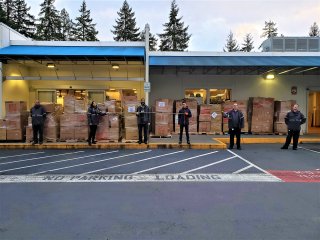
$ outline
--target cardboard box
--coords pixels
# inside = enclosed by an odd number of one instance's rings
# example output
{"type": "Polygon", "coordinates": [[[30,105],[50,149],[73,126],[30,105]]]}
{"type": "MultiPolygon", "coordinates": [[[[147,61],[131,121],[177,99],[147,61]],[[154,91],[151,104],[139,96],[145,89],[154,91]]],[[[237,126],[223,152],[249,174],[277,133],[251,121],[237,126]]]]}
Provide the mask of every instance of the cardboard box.
{"type": "Polygon", "coordinates": [[[155,135],[158,136],[168,136],[169,134],[170,133],[168,124],[159,124],[155,125],[155,135]]]}
{"type": "Polygon", "coordinates": [[[133,103],[137,103],[138,101],[138,100],[137,96],[122,96],[122,100],[124,104],[133,103]]]}
{"type": "Polygon", "coordinates": [[[5,106],[6,114],[7,116],[13,114],[19,114],[19,113],[27,111],[27,102],[23,101],[7,101],[5,102],[5,106]]]}
{"type": "Polygon", "coordinates": [[[88,126],[82,126],[80,127],[74,127],[74,138],[77,140],[87,140],[89,135],[88,135],[89,133],[88,126]]]}
{"type": "Polygon", "coordinates": [[[284,123],[280,122],[276,122],[275,124],[274,122],[274,132],[277,133],[287,133],[288,129],[287,130],[287,125],[284,123]]]}
{"type": "Polygon", "coordinates": [[[107,112],[114,112],[112,113],[116,112],[116,101],[114,100],[110,101],[105,101],[104,106],[105,104],[105,108],[107,112]]]}
{"type": "Polygon", "coordinates": [[[128,103],[124,105],[124,113],[127,114],[127,113],[131,114],[135,114],[137,110],[137,108],[139,104],[138,102],[134,102],[132,103],[128,103]]]}
{"type": "Polygon", "coordinates": [[[165,113],[172,113],[173,111],[173,100],[169,99],[158,99],[157,101],[156,99],[155,106],[155,110],[156,112],[165,113]]]}
{"type": "Polygon", "coordinates": [[[294,100],[289,100],[285,101],[274,101],[275,111],[276,112],[286,112],[291,110],[294,104],[296,104],[296,101],[294,100]]]}
{"type": "Polygon", "coordinates": [[[210,123],[211,119],[211,114],[200,114],[199,117],[199,122],[204,122],[209,121],[210,123]]]}
{"type": "Polygon", "coordinates": [[[2,141],[7,139],[7,135],[6,137],[7,133],[6,135],[7,132],[7,129],[5,128],[0,128],[0,140],[2,141]]]}
{"type": "Polygon", "coordinates": [[[60,139],[61,141],[70,140],[74,140],[75,138],[75,131],[74,127],[70,126],[64,127],[65,126],[61,126],[60,129],[60,139]]]}
{"type": "Polygon", "coordinates": [[[199,122],[199,132],[210,132],[211,130],[211,123],[210,121],[208,122],[199,122]]]}
{"type": "Polygon", "coordinates": [[[25,112],[21,114],[15,114],[7,115],[6,118],[6,125],[7,129],[13,130],[18,129],[22,129],[26,126],[28,125],[28,114],[29,113],[25,112]]]}
{"type": "Polygon", "coordinates": [[[125,127],[132,127],[137,128],[138,126],[137,120],[137,116],[134,114],[132,115],[125,115],[124,118],[125,127]]]}
{"type": "Polygon", "coordinates": [[[120,134],[119,129],[115,128],[111,128],[110,130],[109,128],[108,136],[108,140],[112,140],[117,141],[120,139],[120,134]]]}
{"type": "Polygon", "coordinates": [[[117,114],[110,114],[109,117],[109,124],[111,125],[108,125],[112,128],[119,128],[120,126],[120,116],[117,114]]]}
{"type": "Polygon", "coordinates": [[[55,103],[47,102],[42,102],[41,104],[43,108],[44,108],[47,113],[50,113],[55,112],[56,108],[55,110],[55,103]]]}
{"type": "Polygon", "coordinates": [[[288,112],[276,112],[275,115],[275,121],[280,122],[285,122],[285,118],[288,112]]]}
{"type": "MultiPolygon", "coordinates": [[[[86,100],[87,99],[83,99],[79,100],[75,99],[74,102],[74,111],[77,113],[86,113],[88,110],[88,104],[86,100]]],[[[105,111],[105,109],[100,109],[101,111],[105,111]]]]}
{"type": "Polygon", "coordinates": [[[75,111],[75,96],[71,95],[68,95],[64,97],[64,113],[74,113],[75,111]]]}
{"type": "Polygon", "coordinates": [[[155,124],[168,124],[170,122],[170,118],[172,123],[172,114],[170,113],[155,113],[155,124]]]}
{"type": "Polygon", "coordinates": [[[126,126],[124,135],[126,140],[138,140],[138,128],[128,127],[127,128],[126,126]]]}
{"type": "Polygon", "coordinates": [[[24,134],[23,129],[7,129],[7,140],[17,140],[21,141],[23,140],[24,134]]]}
{"type": "Polygon", "coordinates": [[[55,142],[58,138],[59,132],[59,128],[56,126],[52,126],[50,127],[45,127],[44,130],[44,140],[46,141],[50,141],[55,142]]]}

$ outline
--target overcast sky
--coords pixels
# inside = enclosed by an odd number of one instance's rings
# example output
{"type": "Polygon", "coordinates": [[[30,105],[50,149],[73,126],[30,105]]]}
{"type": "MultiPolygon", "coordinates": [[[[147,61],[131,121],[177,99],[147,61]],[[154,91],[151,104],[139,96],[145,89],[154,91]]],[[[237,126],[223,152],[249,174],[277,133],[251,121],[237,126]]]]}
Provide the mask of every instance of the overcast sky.
{"type": "MultiPolygon", "coordinates": [[[[320,0],[176,0],[179,10],[179,14],[186,26],[189,26],[189,34],[192,34],[188,50],[191,51],[222,51],[228,35],[231,30],[240,45],[242,45],[244,36],[248,33],[252,33],[255,47],[254,51],[260,51],[258,48],[264,39],[260,38],[265,21],[273,20],[277,25],[279,35],[290,36],[308,36],[310,26],[315,22],[320,26],[320,0]]],[[[171,4],[171,0],[126,0],[135,13],[137,25],[140,29],[144,28],[145,24],[149,23],[152,34],[163,33],[163,24],[168,22],[171,4]]],[[[99,32],[98,37],[99,41],[113,41],[113,36],[110,30],[118,17],[117,11],[119,11],[124,1],[125,0],[86,0],[87,7],[91,12],[91,16],[96,24],[96,28],[99,32]]],[[[65,8],[73,19],[78,16],[80,7],[83,0],[56,0],[55,5],[58,11],[65,8]]],[[[38,16],[41,4],[44,0],[25,0],[30,7],[33,15],[38,16]]]]}

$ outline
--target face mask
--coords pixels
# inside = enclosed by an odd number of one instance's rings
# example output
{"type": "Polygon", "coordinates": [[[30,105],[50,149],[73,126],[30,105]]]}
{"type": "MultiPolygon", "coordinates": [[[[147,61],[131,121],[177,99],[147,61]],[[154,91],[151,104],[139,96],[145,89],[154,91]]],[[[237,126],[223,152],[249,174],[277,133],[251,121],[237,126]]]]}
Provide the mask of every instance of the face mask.
{"type": "Polygon", "coordinates": [[[145,104],[145,102],[141,102],[141,105],[144,106],[145,104]]]}

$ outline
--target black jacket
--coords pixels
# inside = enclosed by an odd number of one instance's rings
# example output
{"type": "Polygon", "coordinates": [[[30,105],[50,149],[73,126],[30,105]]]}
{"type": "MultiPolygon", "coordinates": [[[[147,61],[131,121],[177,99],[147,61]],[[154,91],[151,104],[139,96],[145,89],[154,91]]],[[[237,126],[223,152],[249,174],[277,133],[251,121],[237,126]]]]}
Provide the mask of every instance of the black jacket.
{"type": "Polygon", "coordinates": [[[87,114],[88,120],[88,124],[91,125],[97,125],[99,124],[99,120],[100,116],[106,115],[106,113],[102,113],[100,109],[98,107],[94,108],[95,107],[89,107],[88,110],[87,114]]]}
{"type": "Polygon", "coordinates": [[[291,112],[288,112],[285,118],[285,122],[288,128],[288,130],[299,131],[300,131],[301,127],[300,126],[306,122],[306,119],[304,115],[299,111],[295,112],[293,111],[289,111],[291,112]]]}
{"type": "Polygon", "coordinates": [[[46,112],[44,108],[40,105],[41,106],[36,106],[32,107],[30,111],[30,115],[32,118],[32,125],[43,125],[46,118],[46,112]]]}
{"type": "Polygon", "coordinates": [[[238,110],[236,110],[238,111],[232,110],[228,112],[223,114],[223,117],[228,118],[228,127],[229,129],[236,128],[240,128],[240,129],[244,128],[244,117],[242,112],[238,110]]]}
{"type": "Polygon", "coordinates": [[[146,105],[142,106],[141,104],[137,109],[136,113],[137,117],[137,120],[138,124],[146,124],[150,122],[150,111],[148,106],[146,105]]]}
{"type": "Polygon", "coordinates": [[[187,107],[185,108],[181,108],[178,113],[178,123],[181,125],[188,125],[189,123],[189,118],[193,117],[192,116],[190,109],[187,107]],[[185,115],[185,113],[188,113],[188,115],[185,115]]]}

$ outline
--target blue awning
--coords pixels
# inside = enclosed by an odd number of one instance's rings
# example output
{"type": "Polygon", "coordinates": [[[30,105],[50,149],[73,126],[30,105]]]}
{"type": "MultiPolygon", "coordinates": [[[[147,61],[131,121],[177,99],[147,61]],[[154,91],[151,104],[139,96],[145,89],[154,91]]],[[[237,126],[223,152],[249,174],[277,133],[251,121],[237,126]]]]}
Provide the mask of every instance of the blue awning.
{"type": "Polygon", "coordinates": [[[130,57],[137,57],[144,58],[145,54],[145,47],[115,46],[31,46],[13,45],[4,48],[0,48],[0,57],[4,58],[5,57],[30,56],[37,57],[47,56],[50,57],[66,57],[70,56],[77,57],[130,57]]]}
{"type": "Polygon", "coordinates": [[[314,67],[320,67],[320,56],[150,56],[150,66],[213,66],[230,67],[261,66],[281,66],[314,67]]]}

